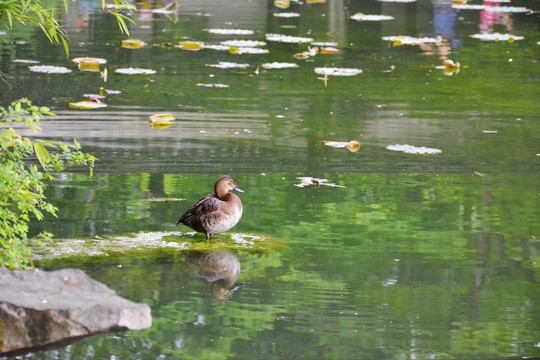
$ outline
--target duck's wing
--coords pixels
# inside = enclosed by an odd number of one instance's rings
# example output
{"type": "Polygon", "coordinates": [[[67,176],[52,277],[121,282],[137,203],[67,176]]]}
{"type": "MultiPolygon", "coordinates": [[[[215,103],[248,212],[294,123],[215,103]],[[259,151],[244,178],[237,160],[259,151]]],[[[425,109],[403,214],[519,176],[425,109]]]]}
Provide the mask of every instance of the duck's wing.
{"type": "Polygon", "coordinates": [[[201,217],[205,216],[210,213],[221,210],[221,200],[214,194],[210,194],[203,198],[198,201],[179,218],[176,225],[185,225],[194,229],[195,230],[200,231],[204,230],[203,228],[199,229],[196,227],[200,227],[201,217]]]}

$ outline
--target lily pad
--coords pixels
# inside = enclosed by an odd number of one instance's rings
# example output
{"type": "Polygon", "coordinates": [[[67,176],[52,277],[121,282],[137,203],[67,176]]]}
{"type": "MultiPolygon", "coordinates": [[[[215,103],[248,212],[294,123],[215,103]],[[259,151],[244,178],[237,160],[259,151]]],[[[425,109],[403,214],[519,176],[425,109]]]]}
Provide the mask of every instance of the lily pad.
{"type": "Polygon", "coordinates": [[[362,73],[362,69],[350,68],[336,68],[322,67],[318,67],[314,69],[315,73],[320,75],[333,76],[355,76],[362,73]]]}
{"type": "Polygon", "coordinates": [[[107,63],[107,60],[102,58],[83,57],[79,57],[77,58],[73,58],[72,61],[78,65],[79,70],[84,71],[88,71],[97,72],[101,69],[99,69],[99,65],[107,63]]]}
{"type": "Polygon", "coordinates": [[[226,35],[250,35],[254,34],[254,30],[242,29],[236,29],[216,28],[212,28],[210,29],[206,29],[206,31],[213,34],[226,35]]]}
{"type": "Polygon", "coordinates": [[[297,68],[298,66],[299,65],[292,63],[275,62],[271,63],[265,63],[261,65],[264,69],[280,69],[293,68],[297,68]]]}
{"type": "Polygon", "coordinates": [[[299,13],[289,12],[282,12],[278,13],[274,13],[273,16],[277,17],[288,18],[293,18],[300,17],[300,15],[299,13]]]}
{"type": "Polygon", "coordinates": [[[115,70],[116,73],[128,75],[149,75],[154,74],[157,72],[154,70],[150,69],[136,68],[130,67],[128,68],[120,68],[115,70]]]}
{"type": "Polygon", "coordinates": [[[358,21],[378,21],[393,20],[394,18],[393,16],[383,15],[372,15],[360,13],[357,13],[352,16],[351,15],[351,19],[358,21]]]}
{"type": "Polygon", "coordinates": [[[321,185],[332,187],[335,187],[344,188],[344,186],[333,184],[335,183],[330,183],[328,179],[317,178],[309,177],[298,177],[296,178],[302,181],[298,184],[293,185],[299,187],[317,187],[321,185]]]}
{"type": "Polygon", "coordinates": [[[269,53],[269,50],[255,47],[229,47],[229,52],[236,55],[249,54],[265,54],[269,53]]]}
{"type": "Polygon", "coordinates": [[[310,43],[314,40],[312,39],[313,38],[292,36],[279,34],[266,34],[266,39],[269,41],[279,42],[286,43],[310,43]]]}
{"type": "Polygon", "coordinates": [[[287,9],[290,5],[290,1],[288,0],[274,0],[274,6],[275,6],[281,9],[287,9]]]}
{"type": "Polygon", "coordinates": [[[480,34],[476,34],[470,35],[470,37],[484,41],[505,41],[512,42],[518,40],[523,40],[524,38],[523,36],[519,36],[511,34],[491,33],[492,34],[484,33],[478,33],[480,34]]]}
{"type": "Polygon", "coordinates": [[[122,41],[122,45],[120,45],[124,48],[131,49],[138,49],[143,47],[147,45],[144,41],[135,39],[125,39],[123,40],[122,41]]]}
{"type": "Polygon", "coordinates": [[[386,147],[388,150],[404,152],[404,153],[411,154],[424,155],[439,154],[443,151],[442,150],[434,148],[420,147],[418,147],[406,144],[404,145],[397,144],[395,145],[390,145],[386,147]]]}
{"type": "Polygon", "coordinates": [[[206,64],[206,66],[210,67],[228,69],[233,69],[231,68],[238,69],[244,69],[249,67],[251,65],[247,64],[238,63],[230,62],[218,62],[218,64],[206,64]]]}
{"type": "Polygon", "coordinates": [[[204,48],[205,44],[204,42],[200,41],[181,41],[183,42],[179,42],[178,47],[184,50],[193,51],[198,51],[204,48]]]}
{"type": "Polygon", "coordinates": [[[477,5],[469,4],[453,4],[451,8],[462,10],[482,10],[490,12],[513,13],[532,13],[532,10],[524,7],[502,6],[477,5]]]}
{"type": "Polygon", "coordinates": [[[98,101],[78,101],[80,102],[75,102],[69,103],[69,107],[75,108],[88,110],[93,109],[105,108],[107,105],[98,101]]]}
{"type": "Polygon", "coordinates": [[[266,42],[262,41],[250,40],[225,40],[227,41],[223,41],[219,44],[223,45],[231,47],[231,46],[242,47],[254,47],[265,46],[266,42]]]}
{"type": "Polygon", "coordinates": [[[164,125],[171,125],[174,123],[175,119],[173,115],[164,113],[162,114],[156,114],[149,117],[149,123],[151,126],[164,125]]]}
{"type": "Polygon", "coordinates": [[[205,49],[208,49],[220,51],[228,51],[230,50],[230,46],[223,45],[219,44],[205,44],[205,49]]]}
{"type": "Polygon", "coordinates": [[[50,74],[61,74],[70,73],[73,71],[65,67],[60,66],[42,65],[35,65],[33,66],[29,66],[28,69],[33,72],[43,73],[50,74]]]}
{"type": "Polygon", "coordinates": [[[432,44],[439,45],[443,39],[439,37],[435,38],[425,37],[419,38],[408,36],[401,35],[397,36],[386,36],[381,39],[392,42],[394,46],[407,45],[413,45],[432,44]]]}

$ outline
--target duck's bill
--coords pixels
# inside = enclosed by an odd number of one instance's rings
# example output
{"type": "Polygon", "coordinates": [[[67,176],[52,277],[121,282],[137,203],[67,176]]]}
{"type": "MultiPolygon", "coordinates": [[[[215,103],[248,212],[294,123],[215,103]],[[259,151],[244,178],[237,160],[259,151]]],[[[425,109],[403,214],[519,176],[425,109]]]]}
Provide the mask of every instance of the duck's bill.
{"type": "Polygon", "coordinates": [[[232,189],[234,190],[241,193],[245,193],[246,192],[242,190],[237,186],[236,186],[232,189]]]}

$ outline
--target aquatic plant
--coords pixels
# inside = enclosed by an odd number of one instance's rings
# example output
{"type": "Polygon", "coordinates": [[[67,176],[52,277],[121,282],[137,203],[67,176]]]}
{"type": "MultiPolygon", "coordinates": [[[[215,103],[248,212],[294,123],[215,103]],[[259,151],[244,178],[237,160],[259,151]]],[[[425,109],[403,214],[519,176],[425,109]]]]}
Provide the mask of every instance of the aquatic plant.
{"type": "Polygon", "coordinates": [[[46,182],[53,179],[54,174],[64,170],[69,167],[80,165],[87,166],[92,170],[96,158],[82,151],[79,144],[75,139],[73,145],[68,145],[61,142],[34,140],[17,134],[13,126],[14,123],[23,123],[32,130],[37,131],[41,130],[38,124],[44,115],[53,115],[49,108],[34,106],[28,99],[23,99],[14,102],[6,108],[0,106],[0,178],[0,266],[6,266],[10,268],[27,268],[31,263],[32,245],[42,245],[44,240],[52,239],[52,234],[44,232],[33,238],[28,237],[29,223],[32,218],[42,221],[46,213],[56,216],[57,208],[47,201],[44,192],[47,186],[46,182]],[[31,161],[37,158],[41,166],[41,170],[31,161]]]}

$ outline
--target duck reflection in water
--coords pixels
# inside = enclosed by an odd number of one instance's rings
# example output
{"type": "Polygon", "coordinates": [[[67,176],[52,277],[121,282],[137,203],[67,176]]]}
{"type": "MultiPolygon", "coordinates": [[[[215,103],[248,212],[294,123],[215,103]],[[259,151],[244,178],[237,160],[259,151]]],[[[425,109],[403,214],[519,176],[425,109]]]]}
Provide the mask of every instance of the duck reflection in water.
{"type": "Polygon", "coordinates": [[[219,301],[225,301],[229,300],[233,293],[240,288],[239,286],[229,290],[230,287],[238,280],[241,268],[240,261],[236,255],[226,250],[215,252],[202,252],[196,251],[184,253],[184,256],[187,262],[194,271],[196,275],[212,283],[211,288],[212,297],[219,301]]]}

